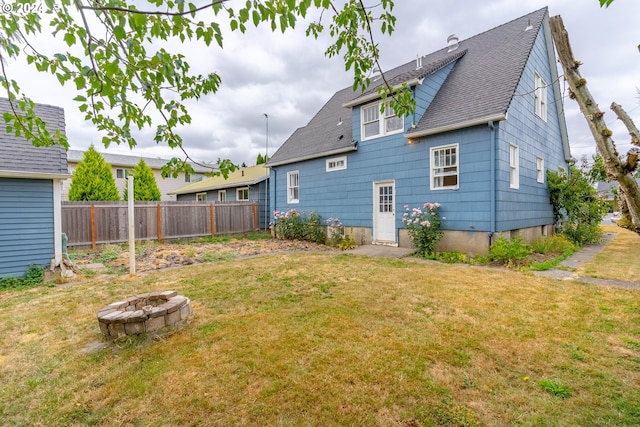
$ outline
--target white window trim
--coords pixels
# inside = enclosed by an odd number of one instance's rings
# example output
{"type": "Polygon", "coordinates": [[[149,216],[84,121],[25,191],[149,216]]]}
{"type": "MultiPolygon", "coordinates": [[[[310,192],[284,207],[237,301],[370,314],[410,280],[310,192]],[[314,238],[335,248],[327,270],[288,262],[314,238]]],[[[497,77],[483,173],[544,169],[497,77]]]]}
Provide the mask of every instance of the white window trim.
{"type": "Polygon", "coordinates": [[[387,104],[391,101],[385,100],[378,100],[378,101],[361,106],[360,110],[361,120],[361,138],[363,141],[370,140],[386,136],[400,133],[404,132],[404,117],[405,116],[401,117],[402,125],[399,129],[387,132],[386,127],[386,117],[398,117],[394,114],[393,116],[386,116],[386,109],[381,114],[380,110],[382,102],[383,103],[387,104]],[[374,106],[376,107],[378,114],[378,120],[379,131],[377,134],[367,137],[365,135],[365,129],[364,110],[367,108],[374,106]]]}
{"type": "Polygon", "coordinates": [[[545,174],[544,159],[540,157],[536,157],[536,172],[537,182],[540,183],[544,183],[545,181],[545,174]]]}
{"type": "Polygon", "coordinates": [[[512,144],[510,144],[509,149],[509,178],[510,188],[515,189],[519,189],[520,162],[519,155],[519,146],[512,144]]]}
{"type": "MultiPolygon", "coordinates": [[[[456,190],[459,188],[460,180],[459,144],[450,144],[448,145],[438,146],[430,148],[430,189],[435,191],[444,190],[456,190]],[[444,186],[440,186],[436,187],[434,184],[435,179],[435,172],[434,174],[435,166],[435,159],[434,152],[442,150],[448,149],[451,148],[455,148],[456,156],[456,162],[455,162],[457,181],[456,185],[444,186]]],[[[451,176],[454,174],[450,174],[444,175],[442,174],[438,176],[451,176]]]]}
{"type": "Polygon", "coordinates": [[[297,171],[293,171],[287,172],[287,203],[299,203],[300,190],[299,185],[299,171],[295,170],[297,171]],[[294,187],[290,185],[291,183],[291,176],[293,176],[294,175],[298,176],[297,177],[297,186],[294,187]],[[293,191],[292,193],[293,188],[297,188],[297,198],[293,198],[293,191]]]}
{"type": "Polygon", "coordinates": [[[225,202],[226,200],[226,190],[219,190],[218,193],[218,201],[225,202]]]}
{"type": "Polygon", "coordinates": [[[547,121],[548,101],[547,91],[548,86],[544,79],[535,71],[534,84],[535,114],[541,118],[542,120],[547,121]]]}
{"type": "Polygon", "coordinates": [[[248,201],[249,199],[249,187],[242,187],[244,188],[240,188],[236,189],[236,200],[239,201],[248,201]],[[241,191],[242,193],[245,189],[247,192],[247,198],[245,199],[243,198],[242,200],[240,197],[241,191]]]}
{"type": "Polygon", "coordinates": [[[116,168],[116,179],[127,179],[129,174],[129,169],[123,168],[116,168]],[[121,172],[122,176],[123,177],[118,177],[118,172],[121,172]]]}
{"type": "Polygon", "coordinates": [[[202,192],[200,193],[196,193],[196,201],[206,201],[207,197],[207,193],[206,192],[202,192]]]}
{"type": "Polygon", "coordinates": [[[341,156],[339,157],[331,158],[326,160],[326,171],[328,172],[347,169],[347,156],[341,156]],[[343,163],[340,165],[336,165],[341,162],[343,163]],[[334,164],[333,166],[330,164],[334,164]]]}

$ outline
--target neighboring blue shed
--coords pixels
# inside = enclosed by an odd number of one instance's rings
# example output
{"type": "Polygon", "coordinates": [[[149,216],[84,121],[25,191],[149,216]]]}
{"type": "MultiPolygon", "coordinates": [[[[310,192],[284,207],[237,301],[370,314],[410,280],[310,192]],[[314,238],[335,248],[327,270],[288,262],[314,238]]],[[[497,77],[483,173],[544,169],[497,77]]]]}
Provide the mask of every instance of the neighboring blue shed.
{"type": "Polygon", "coordinates": [[[168,193],[177,195],[177,201],[217,201],[221,202],[230,201],[249,201],[257,203],[259,220],[257,225],[262,229],[269,228],[270,214],[268,193],[269,177],[269,169],[262,165],[241,168],[229,174],[227,178],[220,176],[210,177],[168,193]]]}
{"type": "MultiPolygon", "coordinates": [[[[58,266],[62,258],[61,194],[62,180],[68,178],[66,150],[61,146],[37,147],[23,139],[7,134],[5,121],[0,119],[0,277],[21,277],[31,265],[49,266],[53,259],[58,266]]],[[[48,131],[65,130],[64,109],[47,105],[36,105],[35,112],[47,125],[48,131]]],[[[9,111],[10,105],[8,99],[0,99],[0,112],[9,111]]]]}
{"type": "Polygon", "coordinates": [[[358,242],[408,246],[412,244],[401,220],[405,206],[420,207],[426,202],[440,202],[445,235],[438,249],[484,254],[498,233],[507,237],[520,235],[530,240],[552,232],[553,216],[545,176],[547,170],[567,169],[570,155],[555,58],[547,12],[544,8],[463,41],[451,35],[445,48],[385,72],[385,78],[393,86],[405,83],[412,89],[417,105],[415,115],[399,118],[388,105],[381,114],[381,100],[377,90],[384,81],[375,78],[365,93],[354,93],[350,87],[337,92],[305,126],[296,130],[270,159],[272,209],[282,211],[289,209],[316,211],[325,218],[337,216],[358,242]]]}

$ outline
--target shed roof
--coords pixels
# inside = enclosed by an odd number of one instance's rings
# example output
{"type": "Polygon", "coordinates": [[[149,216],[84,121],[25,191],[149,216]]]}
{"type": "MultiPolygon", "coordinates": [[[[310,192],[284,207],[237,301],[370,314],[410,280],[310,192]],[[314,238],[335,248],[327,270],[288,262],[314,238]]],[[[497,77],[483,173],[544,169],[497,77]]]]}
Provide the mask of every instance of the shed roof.
{"type": "MultiPolygon", "coordinates": [[[[170,160],[168,159],[148,157],[100,152],[102,156],[108,164],[114,167],[134,168],[139,162],[142,158],[151,169],[160,169],[170,160]]],[[[68,150],[68,159],[69,163],[77,163],[83,160],[84,151],[80,150],[68,150]]],[[[212,164],[211,167],[206,167],[193,163],[189,162],[196,173],[203,173],[212,172],[212,170],[217,170],[217,166],[212,164]]]]}
{"type": "MultiPolygon", "coordinates": [[[[7,125],[4,120],[0,119],[0,176],[10,177],[55,178],[63,178],[68,176],[67,157],[64,147],[57,145],[46,147],[37,147],[23,137],[17,137],[12,133],[7,135],[7,125]]],[[[35,104],[35,112],[46,124],[47,129],[51,132],[58,130],[65,132],[64,110],[56,106],[41,104],[35,104]]],[[[11,106],[8,99],[0,97],[0,113],[11,111],[11,106]]]]}

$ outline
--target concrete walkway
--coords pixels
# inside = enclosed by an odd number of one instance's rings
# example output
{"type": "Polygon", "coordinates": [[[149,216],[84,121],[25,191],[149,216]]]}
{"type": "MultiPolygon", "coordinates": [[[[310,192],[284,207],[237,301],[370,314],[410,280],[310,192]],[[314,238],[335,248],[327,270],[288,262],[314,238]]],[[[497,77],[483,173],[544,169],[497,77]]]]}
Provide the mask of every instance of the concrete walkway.
{"type": "MultiPolygon", "coordinates": [[[[595,256],[615,238],[616,233],[605,233],[602,240],[599,244],[585,246],[560,263],[558,268],[544,271],[538,271],[532,272],[536,275],[563,280],[572,280],[599,285],[608,286],[618,286],[630,288],[640,288],[640,283],[606,279],[602,279],[579,276],[574,271],[585,263],[589,261],[595,256]]],[[[374,257],[399,258],[409,257],[413,252],[412,249],[391,246],[377,245],[364,245],[347,252],[350,253],[374,257]]]]}

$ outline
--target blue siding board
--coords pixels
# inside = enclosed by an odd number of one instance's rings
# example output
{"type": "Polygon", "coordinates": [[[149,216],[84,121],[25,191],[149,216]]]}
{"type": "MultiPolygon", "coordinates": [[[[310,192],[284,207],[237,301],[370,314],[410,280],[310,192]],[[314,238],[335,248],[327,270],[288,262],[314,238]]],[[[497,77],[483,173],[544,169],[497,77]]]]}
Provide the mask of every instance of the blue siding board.
{"type": "Polygon", "coordinates": [[[54,255],[53,192],[53,185],[51,180],[0,178],[0,277],[15,277],[22,276],[31,264],[44,266],[49,264],[54,255]]]}

